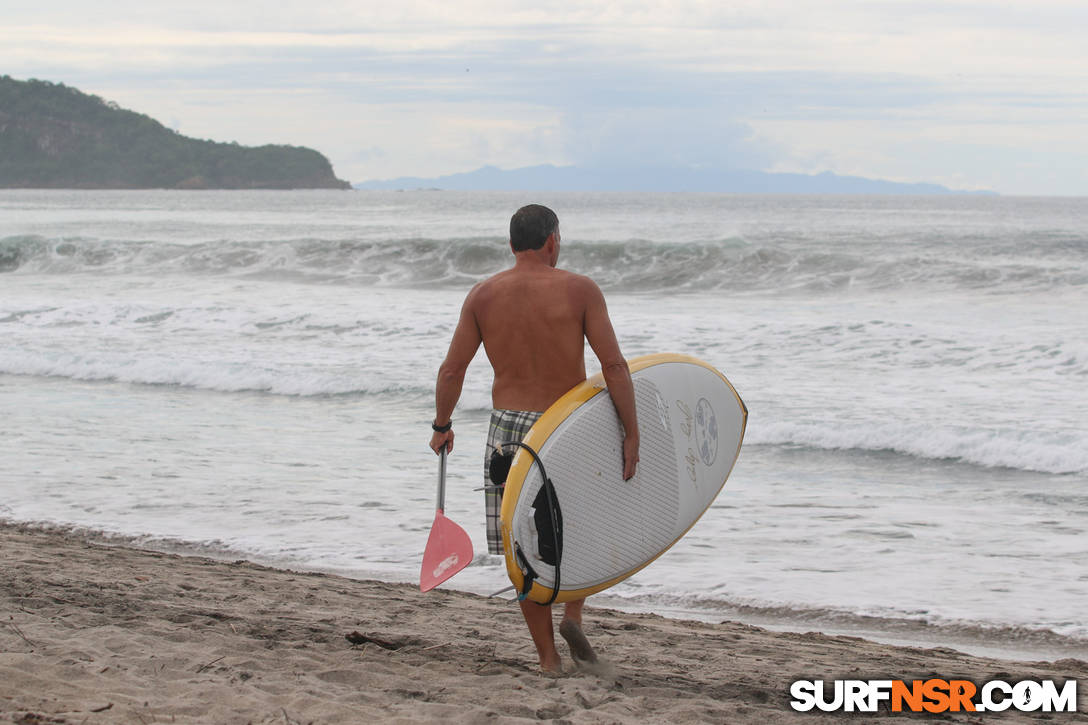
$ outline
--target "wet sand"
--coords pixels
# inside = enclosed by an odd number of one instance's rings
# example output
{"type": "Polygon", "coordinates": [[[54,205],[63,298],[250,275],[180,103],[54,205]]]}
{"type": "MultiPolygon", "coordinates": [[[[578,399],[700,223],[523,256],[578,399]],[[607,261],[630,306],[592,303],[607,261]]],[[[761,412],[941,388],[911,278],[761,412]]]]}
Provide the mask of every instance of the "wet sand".
{"type": "MultiPolygon", "coordinates": [[[[929,679],[1079,679],[1079,711],[1073,715],[1032,713],[900,715],[918,721],[1088,723],[1088,662],[1066,659],[1053,663],[1016,662],[970,656],[946,648],[926,649],[883,645],[856,638],[770,631],[737,623],[710,624],[586,607],[584,632],[600,659],[592,673],[579,670],[558,678],[541,676],[518,607],[509,601],[439,590],[423,594],[412,586],[272,569],[246,562],[231,563],[90,542],[69,533],[0,524],[0,720],[28,723],[411,723],[415,722],[506,723],[541,720],[571,723],[768,723],[837,722],[849,717],[841,713],[797,713],[790,708],[789,684],[798,679],[929,679]]],[[[567,668],[574,669],[566,643],[558,640],[567,668]]],[[[855,715],[849,719],[860,723],[877,716],[855,715]]]]}

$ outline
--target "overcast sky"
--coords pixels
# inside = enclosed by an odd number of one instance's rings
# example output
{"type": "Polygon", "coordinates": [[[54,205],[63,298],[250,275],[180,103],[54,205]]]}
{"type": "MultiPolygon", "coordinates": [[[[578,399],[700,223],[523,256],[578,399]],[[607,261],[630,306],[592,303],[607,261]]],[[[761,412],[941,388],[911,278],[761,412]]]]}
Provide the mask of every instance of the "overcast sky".
{"type": "Polygon", "coordinates": [[[287,143],[314,147],[329,156],[338,175],[354,182],[400,176],[430,176],[472,170],[486,164],[509,168],[545,163],[710,166],[813,173],[824,171],[901,181],[928,181],[963,189],[991,189],[1010,194],[1088,195],[1088,0],[699,0],[542,2],[281,0],[277,2],[116,0],[106,3],[0,0],[0,74],[65,83],[156,118],[186,135],[245,144],[287,143]]]}

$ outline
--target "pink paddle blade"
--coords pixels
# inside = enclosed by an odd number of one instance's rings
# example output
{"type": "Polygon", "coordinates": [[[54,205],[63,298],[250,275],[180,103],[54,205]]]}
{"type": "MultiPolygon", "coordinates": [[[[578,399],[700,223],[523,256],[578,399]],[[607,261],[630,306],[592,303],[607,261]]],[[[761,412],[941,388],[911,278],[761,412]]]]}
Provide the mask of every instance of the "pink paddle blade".
{"type": "Polygon", "coordinates": [[[424,553],[420,577],[420,588],[422,592],[427,592],[449,579],[471,563],[473,556],[473,548],[469,535],[458,525],[444,516],[440,509],[435,516],[424,553]]]}

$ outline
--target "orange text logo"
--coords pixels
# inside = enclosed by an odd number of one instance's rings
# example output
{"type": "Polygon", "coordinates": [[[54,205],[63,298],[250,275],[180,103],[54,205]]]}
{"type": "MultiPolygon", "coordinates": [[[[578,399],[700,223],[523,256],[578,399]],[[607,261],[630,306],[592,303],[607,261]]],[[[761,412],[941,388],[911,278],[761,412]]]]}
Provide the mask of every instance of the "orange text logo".
{"type": "Polygon", "coordinates": [[[926,680],[838,680],[826,682],[822,680],[801,680],[793,682],[790,689],[791,706],[795,711],[806,712],[815,709],[826,712],[878,712],[882,707],[893,712],[919,712],[934,713],[957,712],[999,712],[1011,709],[1023,712],[1075,712],[1077,705],[1077,682],[1069,679],[1059,686],[1054,680],[1008,682],[993,680],[979,686],[970,680],[933,678],[926,680]]]}

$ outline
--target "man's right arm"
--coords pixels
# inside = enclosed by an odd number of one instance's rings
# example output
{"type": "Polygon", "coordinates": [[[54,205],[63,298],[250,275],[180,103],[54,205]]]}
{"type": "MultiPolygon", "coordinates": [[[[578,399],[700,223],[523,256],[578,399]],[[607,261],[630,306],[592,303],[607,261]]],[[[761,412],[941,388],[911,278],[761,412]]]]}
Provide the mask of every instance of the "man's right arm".
{"type": "Polygon", "coordinates": [[[600,362],[606,385],[624,429],[623,457],[624,479],[628,480],[635,475],[639,458],[639,434],[633,385],[628,365],[620,349],[607,309],[603,294],[595,283],[587,279],[586,304],[584,327],[585,335],[600,362]]]}
{"type": "MultiPolygon", "coordinates": [[[[436,383],[436,411],[434,425],[443,426],[451,422],[451,417],[460,395],[466,370],[482,342],[474,311],[475,297],[478,289],[477,285],[466,298],[447,355],[440,367],[436,383]]],[[[437,454],[444,447],[452,453],[454,434],[451,429],[444,432],[434,431],[430,446],[437,454]]]]}

